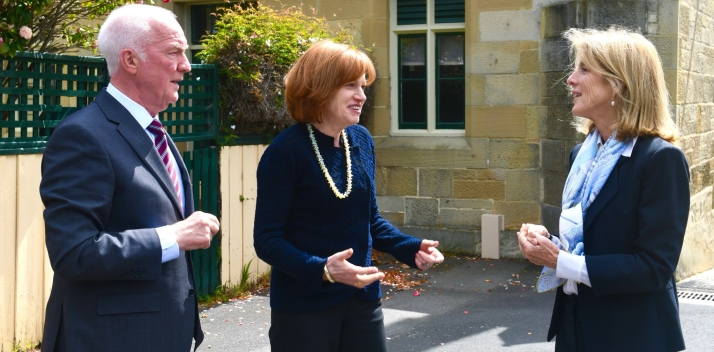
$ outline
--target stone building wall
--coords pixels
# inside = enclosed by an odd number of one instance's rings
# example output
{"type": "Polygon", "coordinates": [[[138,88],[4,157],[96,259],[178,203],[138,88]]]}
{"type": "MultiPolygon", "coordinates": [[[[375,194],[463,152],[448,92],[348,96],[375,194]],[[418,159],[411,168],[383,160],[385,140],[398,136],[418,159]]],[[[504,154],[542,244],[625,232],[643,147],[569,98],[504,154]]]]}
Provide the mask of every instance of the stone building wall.
{"type": "Polygon", "coordinates": [[[466,43],[466,112],[464,137],[399,137],[377,136],[375,142],[379,167],[378,192],[381,213],[402,226],[405,232],[440,240],[447,250],[480,255],[481,214],[504,214],[506,230],[501,239],[501,255],[505,257],[520,257],[514,232],[525,222],[541,223],[541,139],[546,110],[541,103],[542,78],[539,51],[541,10],[529,0],[495,1],[466,1],[465,31],[466,43]]]}
{"type": "Polygon", "coordinates": [[[676,108],[677,120],[683,136],[682,147],[687,157],[691,172],[690,192],[692,197],[688,224],[684,246],[676,274],[677,278],[683,278],[714,267],[714,235],[711,230],[714,223],[712,196],[714,156],[714,132],[712,124],[714,117],[714,1],[683,0],[679,2],[674,2],[674,9],[678,12],[677,43],[678,54],[674,57],[677,64],[676,82],[676,91],[671,93],[676,108]]]}
{"type": "MultiPolygon", "coordinates": [[[[389,80],[396,79],[390,70],[390,0],[281,0],[263,0],[264,4],[276,6],[301,6],[305,12],[326,18],[331,25],[351,28],[357,42],[371,49],[377,70],[375,110],[364,122],[374,136],[377,158],[377,195],[382,215],[407,232],[420,237],[438,239],[448,251],[480,255],[481,214],[504,214],[506,229],[501,239],[501,257],[520,257],[514,234],[523,222],[542,223],[556,232],[564,182],[567,176],[569,151],[583,137],[572,129],[571,99],[564,88],[569,59],[561,33],[569,27],[605,27],[614,24],[640,29],[656,46],[662,58],[676,118],[684,136],[682,146],[692,170],[692,206],[685,244],[677,274],[680,278],[714,267],[714,236],[708,231],[713,225],[712,171],[714,160],[712,121],[714,105],[714,0],[639,0],[623,1],[601,0],[466,0],[465,26],[466,76],[466,124],[464,137],[393,136],[389,80]]],[[[171,2],[180,18],[185,4],[171,2]]]]}

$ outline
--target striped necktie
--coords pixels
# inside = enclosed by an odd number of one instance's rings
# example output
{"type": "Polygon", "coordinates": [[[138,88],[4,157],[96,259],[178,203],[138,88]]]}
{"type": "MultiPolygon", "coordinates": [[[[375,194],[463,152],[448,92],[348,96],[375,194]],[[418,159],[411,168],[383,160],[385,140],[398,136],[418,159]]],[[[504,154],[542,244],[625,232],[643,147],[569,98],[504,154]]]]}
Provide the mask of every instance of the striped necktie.
{"type": "Polygon", "coordinates": [[[149,131],[155,135],[154,143],[159,155],[163,162],[167,170],[172,182],[183,212],[183,202],[181,197],[179,181],[176,164],[172,158],[170,158],[170,151],[168,147],[168,141],[166,133],[161,123],[157,118],[154,118],[148,127],[149,131]]]}

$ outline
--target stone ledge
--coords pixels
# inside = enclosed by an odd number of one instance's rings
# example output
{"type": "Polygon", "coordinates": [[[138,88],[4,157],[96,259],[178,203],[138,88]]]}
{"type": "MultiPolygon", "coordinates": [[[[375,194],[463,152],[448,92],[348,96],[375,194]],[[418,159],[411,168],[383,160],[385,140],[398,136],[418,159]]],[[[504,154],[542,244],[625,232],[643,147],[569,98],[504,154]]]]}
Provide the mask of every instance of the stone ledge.
{"type": "Polygon", "coordinates": [[[450,229],[430,228],[407,226],[399,226],[400,231],[419,238],[439,241],[439,249],[444,252],[468,255],[477,255],[476,249],[477,243],[480,248],[480,231],[474,231],[450,229]]]}
{"type": "Polygon", "coordinates": [[[444,137],[413,136],[415,137],[374,137],[378,166],[383,167],[387,166],[404,167],[435,168],[486,168],[488,164],[488,152],[489,142],[486,138],[444,137]]]}

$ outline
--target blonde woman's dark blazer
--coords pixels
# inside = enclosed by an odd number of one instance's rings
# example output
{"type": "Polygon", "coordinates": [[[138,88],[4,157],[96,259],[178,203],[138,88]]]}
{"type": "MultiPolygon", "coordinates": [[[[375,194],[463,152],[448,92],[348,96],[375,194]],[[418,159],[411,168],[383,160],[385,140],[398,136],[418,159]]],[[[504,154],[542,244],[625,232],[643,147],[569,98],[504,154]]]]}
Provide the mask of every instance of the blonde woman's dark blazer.
{"type": "MultiPolygon", "coordinates": [[[[689,168],[683,153],[676,147],[658,137],[638,137],[630,158],[621,156],[604,186],[584,217],[584,238],[585,260],[592,288],[578,283],[578,307],[587,351],[630,352],[634,351],[663,352],[679,351],[685,349],[679,318],[679,308],[675,281],[673,275],[679,259],[688,218],[690,200],[689,183],[689,168]]],[[[558,330],[564,291],[558,288],[548,339],[551,340],[558,330]]],[[[570,154],[571,165],[580,148],[578,144],[570,154]]]]}

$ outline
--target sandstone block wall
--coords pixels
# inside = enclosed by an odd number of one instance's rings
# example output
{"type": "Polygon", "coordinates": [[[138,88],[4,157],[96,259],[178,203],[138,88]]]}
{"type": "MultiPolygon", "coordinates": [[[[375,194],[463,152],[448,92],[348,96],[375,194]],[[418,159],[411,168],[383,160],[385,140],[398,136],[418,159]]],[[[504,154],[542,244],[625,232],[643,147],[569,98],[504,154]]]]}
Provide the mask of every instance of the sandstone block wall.
{"type": "MultiPolygon", "coordinates": [[[[302,6],[305,12],[326,18],[331,25],[350,28],[357,41],[372,51],[378,73],[374,112],[364,120],[375,139],[378,167],[376,179],[378,198],[382,215],[409,233],[422,237],[439,239],[450,251],[480,254],[480,215],[487,213],[505,214],[506,228],[501,240],[502,256],[520,257],[513,235],[523,222],[542,223],[552,229],[557,229],[562,190],[567,175],[569,151],[584,137],[575,133],[572,127],[571,100],[565,88],[566,72],[570,61],[561,33],[569,27],[604,27],[614,24],[640,29],[656,46],[662,58],[676,120],[683,133],[682,146],[692,171],[691,195],[692,205],[684,248],[677,274],[680,278],[714,267],[714,235],[709,235],[714,219],[712,190],[714,181],[714,129],[714,0],[628,0],[615,2],[608,0],[465,0],[466,98],[464,137],[393,136],[390,94],[390,85],[397,74],[390,72],[390,11],[390,0],[370,0],[359,2],[336,0],[266,0],[264,4],[279,6],[302,6]]],[[[170,2],[179,18],[185,18],[184,5],[170,2]]]]}
{"type": "Polygon", "coordinates": [[[713,153],[714,131],[712,124],[714,117],[714,30],[714,1],[683,1],[661,2],[657,23],[659,29],[665,28],[672,33],[676,33],[676,37],[670,42],[675,52],[671,55],[676,71],[675,91],[670,90],[676,111],[677,121],[683,135],[682,146],[691,170],[691,181],[690,185],[691,205],[685,241],[676,274],[677,278],[683,278],[714,267],[714,236],[711,229],[714,224],[712,193],[714,157],[713,153]],[[677,27],[661,24],[663,19],[678,19],[677,27]]]}

